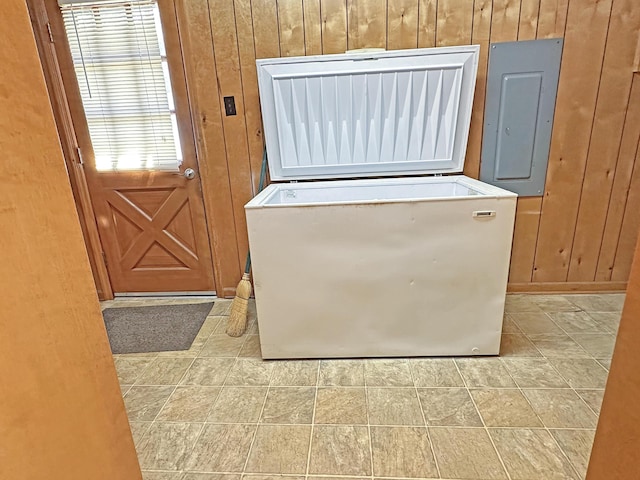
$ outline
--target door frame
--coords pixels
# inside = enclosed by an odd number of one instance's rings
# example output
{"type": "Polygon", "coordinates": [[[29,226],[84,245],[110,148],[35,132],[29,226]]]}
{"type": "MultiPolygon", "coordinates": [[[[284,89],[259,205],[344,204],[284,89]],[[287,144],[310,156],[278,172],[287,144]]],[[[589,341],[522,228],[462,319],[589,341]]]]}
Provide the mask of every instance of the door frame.
{"type": "MultiPolygon", "coordinates": [[[[81,98],[61,13],[56,0],[26,0],[29,8],[42,65],[53,108],[69,176],[83,230],[87,232],[85,240],[99,298],[105,300],[115,298],[108,272],[106,260],[83,163],[81,151],[93,155],[87,126],[74,124],[73,119],[76,115],[84,115],[81,98]]],[[[196,133],[192,118],[192,109],[188,93],[189,88],[185,75],[185,61],[175,4],[175,0],[158,0],[169,62],[173,64],[172,85],[177,77],[184,86],[184,92],[173,90],[177,101],[184,102],[186,108],[182,109],[184,114],[177,117],[178,127],[184,143],[183,148],[192,152],[200,173],[198,181],[202,190],[206,182],[196,146],[196,133]]],[[[213,237],[215,231],[205,200],[203,204],[205,227],[212,260],[210,264],[217,296],[222,297],[231,294],[223,286],[226,279],[221,277],[217,264],[218,254],[213,237]]]]}
{"type": "Polygon", "coordinates": [[[26,0],[30,16],[35,39],[55,121],[79,219],[99,300],[108,300],[114,298],[98,228],[86,178],[76,132],[71,115],[69,102],[62,74],[60,61],[54,40],[53,25],[48,14],[47,0],[26,0]]]}

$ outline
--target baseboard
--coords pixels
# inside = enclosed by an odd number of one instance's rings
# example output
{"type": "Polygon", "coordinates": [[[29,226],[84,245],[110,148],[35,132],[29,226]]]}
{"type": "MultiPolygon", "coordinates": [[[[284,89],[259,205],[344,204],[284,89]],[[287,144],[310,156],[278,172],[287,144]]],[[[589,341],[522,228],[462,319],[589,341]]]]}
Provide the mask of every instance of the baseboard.
{"type": "Polygon", "coordinates": [[[517,283],[509,283],[506,290],[510,293],[583,293],[604,292],[626,292],[627,282],[612,281],[610,282],[547,282],[517,283]]]}

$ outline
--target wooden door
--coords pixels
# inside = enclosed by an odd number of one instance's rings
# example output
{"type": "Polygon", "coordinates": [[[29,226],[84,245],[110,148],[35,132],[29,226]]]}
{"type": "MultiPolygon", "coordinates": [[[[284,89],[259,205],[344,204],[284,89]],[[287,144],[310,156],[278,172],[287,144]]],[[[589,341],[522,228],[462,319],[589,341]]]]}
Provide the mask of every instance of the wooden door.
{"type": "MultiPolygon", "coordinates": [[[[157,2],[166,53],[166,63],[169,74],[177,134],[176,147],[182,154],[182,161],[173,168],[161,168],[140,162],[132,168],[104,168],[96,157],[94,143],[100,140],[90,128],[80,86],[84,78],[79,78],[60,8],[55,0],[47,0],[47,8],[73,123],[76,131],[108,271],[114,293],[151,292],[209,292],[215,290],[211,255],[192,129],[174,6],[172,0],[161,0],[157,2]]],[[[122,135],[128,135],[126,124],[120,130],[122,135]]]]}

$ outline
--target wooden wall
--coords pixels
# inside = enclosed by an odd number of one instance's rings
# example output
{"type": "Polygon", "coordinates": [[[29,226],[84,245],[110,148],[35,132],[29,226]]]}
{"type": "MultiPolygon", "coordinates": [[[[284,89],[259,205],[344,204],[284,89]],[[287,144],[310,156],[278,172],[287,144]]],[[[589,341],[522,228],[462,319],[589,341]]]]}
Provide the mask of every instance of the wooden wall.
{"type": "Polygon", "coordinates": [[[202,175],[204,186],[224,207],[217,208],[214,221],[225,233],[216,240],[215,253],[226,256],[225,274],[217,277],[227,292],[237,283],[247,246],[243,204],[255,193],[263,143],[255,66],[255,58],[336,53],[363,47],[408,48],[480,43],[481,55],[465,173],[476,178],[479,172],[489,42],[565,37],[564,49],[546,188],[544,197],[519,199],[510,276],[511,290],[587,290],[624,289],[640,220],[640,167],[634,169],[640,132],[640,79],[633,75],[640,63],[640,13],[635,0],[278,0],[176,0],[200,159],[207,169],[202,175]],[[220,108],[222,96],[235,95],[238,115],[226,118],[220,108]]]}
{"type": "Polygon", "coordinates": [[[640,316],[640,242],[638,242],[632,269],[630,275],[627,293],[599,419],[587,474],[587,480],[637,480],[640,476],[640,463],[637,458],[640,447],[640,410],[636,407],[640,393],[640,353],[637,346],[640,341],[640,324],[637,320],[640,316]]]}
{"type": "Polygon", "coordinates": [[[88,260],[30,23],[25,0],[4,0],[0,17],[0,37],[4,40],[0,55],[0,193],[0,377],[0,478],[22,480],[111,480],[116,479],[139,480],[141,475],[91,274],[88,260]]]}

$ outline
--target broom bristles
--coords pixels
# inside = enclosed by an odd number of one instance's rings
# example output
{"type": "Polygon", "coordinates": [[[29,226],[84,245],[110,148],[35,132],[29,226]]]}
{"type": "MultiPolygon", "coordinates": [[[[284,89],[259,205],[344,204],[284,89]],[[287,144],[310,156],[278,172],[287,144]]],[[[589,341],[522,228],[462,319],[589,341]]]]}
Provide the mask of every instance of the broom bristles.
{"type": "Polygon", "coordinates": [[[236,295],[233,300],[230,309],[228,324],[226,332],[229,336],[236,337],[243,335],[246,330],[247,326],[248,302],[252,292],[252,288],[248,273],[244,273],[243,276],[236,289],[236,295]]]}

